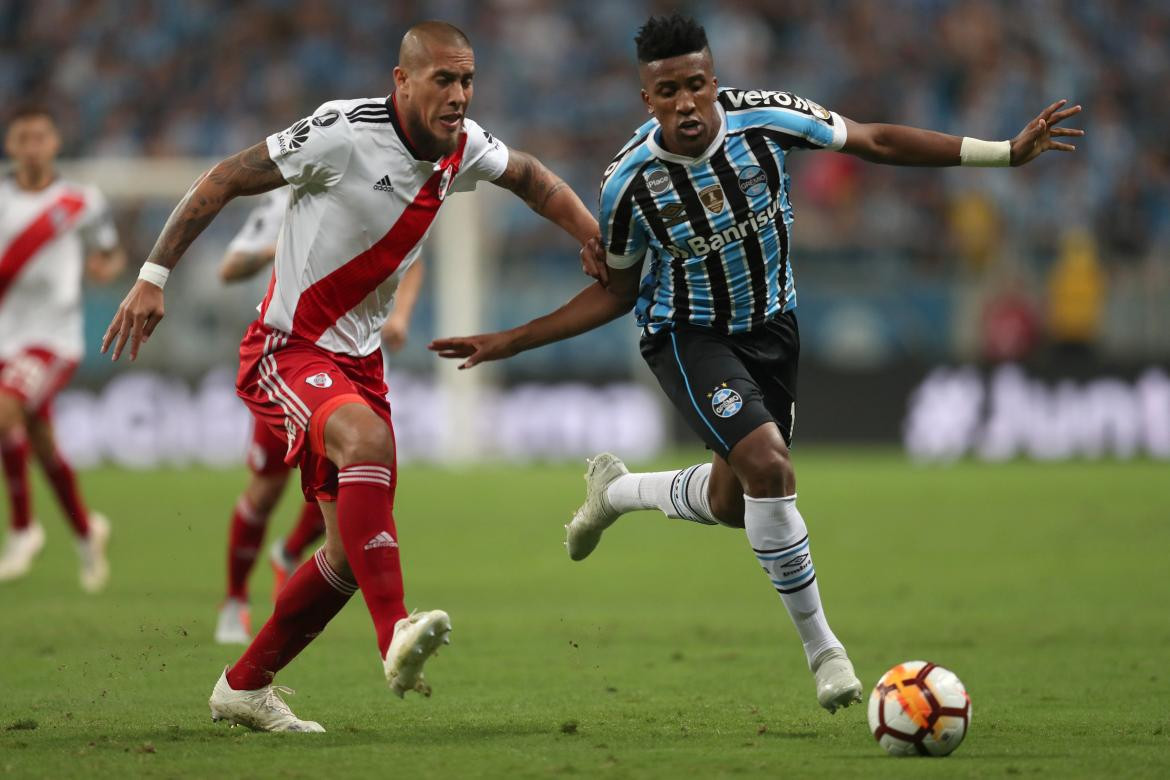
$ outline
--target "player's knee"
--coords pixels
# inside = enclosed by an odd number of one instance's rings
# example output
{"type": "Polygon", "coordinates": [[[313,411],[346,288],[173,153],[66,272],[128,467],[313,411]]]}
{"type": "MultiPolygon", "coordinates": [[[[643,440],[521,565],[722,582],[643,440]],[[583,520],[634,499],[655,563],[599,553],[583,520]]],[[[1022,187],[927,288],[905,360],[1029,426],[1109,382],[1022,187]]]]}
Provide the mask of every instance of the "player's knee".
{"type": "Polygon", "coordinates": [[[24,421],[24,415],[20,400],[10,393],[0,392],[0,436],[6,436],[15,434],[22,428],[24,421]]]}
{"type": "Polygon", "coordinates": [[[43,463],[49,463],[56,459],[57,447],[52,427],[45,421],[35,418],[30,418],[25,423],[26,434],[30,445],[37,458],[43,463]]]}
{"type": "Polygon", "coordinates": [[[356,463],[377,463],[389,465],[394,462],[394,443],[392,434],[386,422],[368,407],[356,404],[351,404],[337,409],[326,422],[324,438],[327,457],[340,469],[356,463]]]}
{"type": "Polygon", "coordinates": [[[245,490],[247,500],[257,513],[266,516],[274,510],[283,492],[287,477],[283,475],[277,478],[258,476],[254,477],[245,490]]]}
{"type": "Polygon", "coordinates": [[[740,465],[739,474],[745,493],[753,498],[767,498],[791,495],[795,488],[795,477],[793,465],[787,452],[780,448],[761,448],[755,452],[740,465]]]}
{"type": "Polygon", "coordinates": [[[393,441],[388,427],[379,419],[376,423],[350,431],[342,440],[336,464],[339,468],[358,463],[377,463],[388,464],[392,463],[394,454],[393,441]]]}

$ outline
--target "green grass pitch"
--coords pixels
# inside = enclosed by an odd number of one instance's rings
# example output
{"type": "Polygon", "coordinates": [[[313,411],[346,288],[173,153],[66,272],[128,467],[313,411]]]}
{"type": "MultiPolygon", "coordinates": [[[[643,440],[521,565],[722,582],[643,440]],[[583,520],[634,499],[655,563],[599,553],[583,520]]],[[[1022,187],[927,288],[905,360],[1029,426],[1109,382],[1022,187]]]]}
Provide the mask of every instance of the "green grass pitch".
{"type": "MultiPolygon", "coordinates": [[[[925,657],[958,672],[973,698],[973,725],[965,743],[948,759],[887,758],[868,734],[863,707],[828,715],[819,709],[794,631],[741,533],[640,513],[618,523],[589,561],[572,564],[562,550],[562,526],[582,495],[581,465],[478,468],[456,472],[407,465],[401,479],[397,517],[406,568],[408,606],[448,609],[454,622],[453,644],[427,667],[435,696],[399,701],[386,691],[367,615],[358,597],[278,681],[299,691],[289,701],[300,716],[323,722],[326,735],[262,735],[210,723],[206,701],[220,670],[238,651],[211,643],[214,614],[221,595],[226,521],[243,472],[98,470],[82,477],[91,501],[114,521],[112,585],[102,596],[87,598],[77,588],[73,546],[43,488],[35,495],[50,541],[32,576],[0,589],[0,777],[819,777],[1149,777],[1170,775],[1170,566],[1170,485],[1164,463],[918,467],[891,453],[817,449],[797,455],[802,512],[809,523],[826,612],[868,686],[895,662],[925,657]]],[[[257,626],[269,608],[270,573],[263,562],[254,576],[253,609],[257,626]]],[[[295,507],[287,500],[274,524],[286,530],[295,507]]],[[[692,451],[653,466],[683,465],[700,454],[692,451]]]]}

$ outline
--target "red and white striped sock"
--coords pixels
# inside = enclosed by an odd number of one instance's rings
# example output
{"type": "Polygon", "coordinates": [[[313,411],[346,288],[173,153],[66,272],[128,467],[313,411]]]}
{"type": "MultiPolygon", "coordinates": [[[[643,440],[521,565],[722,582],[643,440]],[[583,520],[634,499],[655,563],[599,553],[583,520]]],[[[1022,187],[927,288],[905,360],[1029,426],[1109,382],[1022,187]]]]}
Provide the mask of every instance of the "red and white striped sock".
{"type": "Polygon", "coordinates": [[[319,506],[316,502],[307,502],[303,507],[297,523],[284,542],[284,553],[292,560],[300,560],[305,549],[324,534],[325,526],[324,519],[319,506]]]}
{"type": "Polygon", "coordinates": [[[59,452],[55,451],[51,458],[42,461],[42,466],[53,491],[76,535],[82,538],[87,537],[89,532],[88,511],[82,499],[75,474],[72,469],[59,452]]]}
{"type": "Polygon", "coordinates": [[[357,463],[339,470],[337,509],[339,530],[351,569],[360,588],[375,626],[380,654],[384,657],[393,636],[395,623],[407,615],[403,600],[404,593],[397,535],[392,510],[396,479],[390,466],[378,463],[357,463]]]}
{"type": "Polygon", "coordinates": [[[0,439],[0,451],[10,504],[10,517],[11,527],[15,530],[26,530],[30,523],[30,501],[28,475],[29,444],[27,438],[21,433],[0,439]]]}
{"type": "Polygon", "coordinates": [[[268,520],[268,514],[259,512],[251,505],[245,497],[241,495],[234,509],[230,522],[227,565],[228,577],[227,597],[246,601],[248,597],[247,580],[253,568],[262,543],[268,520]]]}
{"type": "Polygon", "coordinates": [[[234,690],[255,690],[270,684],[275,674],[295,658],[325,627],[332,618],[342,609],[356,589],[356,584],[338,575],[329,565],[322,548],[292,575],[278,595],[272,615],[237,662],[227,673],[228,682],[234,690]]]}

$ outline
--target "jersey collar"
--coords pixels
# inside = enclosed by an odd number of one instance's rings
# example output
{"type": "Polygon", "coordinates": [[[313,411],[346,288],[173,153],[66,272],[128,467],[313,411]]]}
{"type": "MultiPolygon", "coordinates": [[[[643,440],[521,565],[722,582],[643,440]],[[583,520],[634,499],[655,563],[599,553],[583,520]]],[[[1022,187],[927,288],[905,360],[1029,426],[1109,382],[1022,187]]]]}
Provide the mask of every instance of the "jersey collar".
{"type": "Polygon", "coordinates": [[[427,162],[429,165],[432,161],[423,160],[416,149],[402,123],[397,109],[395,93],[392,92],[386,99],[386,104],[389,111],[392,126],[404,146],[413,159],[419,162],[427,162]]]}
{"type": "Polygon", "coordinates": [[[386,104],[390,114],[391,122],[400,140],[416,164],[424,164],[431,167],[437,172],[448,165],[451,158],[455,153],[442,157],[437,160],[427,160],[421,157],[412,143],[397,111],[395,92],[386,98],[386,104]]]}
{"type": "Polygon", "coordinates": [[[715,102],[719,123],[719,129],[709,146],[698,157],[690,157],[669,152],[662,147],[657,140],[662,130],[660,125],[647,139],[647,145],[655,156],[663,160],[684,165],[691,165],[704,162],[711,157],[722,144],[726,136],[727,121],[725,112],[721,104],[715,102]]]}

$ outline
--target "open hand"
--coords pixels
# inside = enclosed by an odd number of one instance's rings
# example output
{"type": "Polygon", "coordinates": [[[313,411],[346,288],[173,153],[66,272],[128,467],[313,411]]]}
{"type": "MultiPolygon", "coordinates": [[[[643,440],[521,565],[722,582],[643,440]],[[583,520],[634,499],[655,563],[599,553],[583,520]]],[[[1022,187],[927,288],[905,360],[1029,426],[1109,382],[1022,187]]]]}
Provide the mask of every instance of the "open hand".
{"type": "Polygon", "coordinates": [[[1081,105],[1076,105],[1067,109],[1059,110],[1069,101],[1061,100],[1052,104],[1028,124],[1011,142],[1010,162],[1013,167],[1026,164],[1044,152],[1051,150],[1070,152],[1075,151],[1075,145],[1053,140],[1054,137],[1073,136],[1084,136],[1084,131],[1079,129],[1055,127],[1058,123],[1081,112],[1081,105]]]}
{"type": "Polygon", "coordinates": [[[608,267],[606,261],[606,253],[599,237],[595,236],[587,241],[582,247],[579,254],[582,262],[582,269],[585,274],[598,281],[604,286],[608,286],[608,267]]]}
{"type": "Polygon", "coordinates": [[[101,353],[105,354],[113,343],[114,347],[112,360],[118,360],[128,339],[130,343],[130,361],[136,360],[140,346],[146,342],[164,316],[164,302],[163,289],[152,283],[139,278],[121,303],[102,340],[101,353]]]}
{"type": "Polygon", "coordinates": [[[505,359],[518,353],[508,333],[502,332],[463,337],[444,338],[433,340],[427,348],[443,358],[454,359],[466,358],[458,369],[467,369],[486,361],[505,359]]]}

